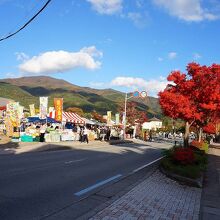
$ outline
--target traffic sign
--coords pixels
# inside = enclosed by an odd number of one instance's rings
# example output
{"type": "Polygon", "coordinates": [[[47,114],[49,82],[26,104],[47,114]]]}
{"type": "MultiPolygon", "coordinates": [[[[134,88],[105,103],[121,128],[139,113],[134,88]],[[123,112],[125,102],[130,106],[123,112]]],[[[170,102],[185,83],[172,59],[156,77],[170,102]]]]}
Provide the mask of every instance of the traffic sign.
{"type": "Polygon", "coordinates": [[[136,98],[140,96],[139,91],[134,91],[133,93],[133,97],[137,97],[136,98]]]}
{"type": "Polygon", "coordinates": [[[147,92],[146,91],[142,91],[141,93],[140,91],[140,97],[142,98],[146,98],[147,96],[147,92]]]}

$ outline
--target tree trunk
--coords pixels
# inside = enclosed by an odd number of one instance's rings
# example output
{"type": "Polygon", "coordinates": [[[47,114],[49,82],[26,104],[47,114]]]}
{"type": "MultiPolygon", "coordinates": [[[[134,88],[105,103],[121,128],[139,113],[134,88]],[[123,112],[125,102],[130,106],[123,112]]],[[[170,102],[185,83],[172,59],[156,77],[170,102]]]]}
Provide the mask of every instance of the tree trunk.
{"type": "Polygon", "coordinates": [[[186,122],[185,127],[184,142],[184,147],[189,147],[189,129],[190,127],[189,122],[186,122]]]}
{"type": "Polygon", "coordinates": [[[200,126],[199,131],[199,142],[203,141],[202,140],[202,132],[203,134],[202,129],[200,126]]]}

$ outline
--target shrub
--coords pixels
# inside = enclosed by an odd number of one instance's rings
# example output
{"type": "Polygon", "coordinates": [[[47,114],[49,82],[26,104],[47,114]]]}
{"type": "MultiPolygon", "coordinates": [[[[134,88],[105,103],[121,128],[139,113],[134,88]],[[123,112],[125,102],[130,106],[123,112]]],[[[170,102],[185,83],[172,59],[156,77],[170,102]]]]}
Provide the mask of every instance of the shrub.
{"type": "Polygon", "coordinates": [[[195,158],[194,153],[192,150],[193,149],[187,148],[176,148],[174,151],[173,156],[173,160],[181,164],[185,164],[185,165],[189,164],[193,164],[195,162],[195,158]]]}
{"type": "Polygon", "coordinates": [[[206,152],[207,154],[208,150],[208,146],[209,146],[207,142],[202,141],[200,142],[195,140],[193,141],[192,141],[190,145],[193,147],[197,148],[198,149],[206,152]]]}
{"type": "Polygon", "coordinates": [[[200,150],[198,149],[200,148],[194,148],[197,150],[193,150],[193,148],[174,147],[170,149],[165,151],[164,150],[165,159],[164,157],[161,163],[161,164],[164,169],[179,175],[191,178],[197,178],[202,174],[200,173],[206,169],[207,161],[207,156],[204,151],[200,150]]]}
{"type": "Polygon", "coordinates": [[[164,169],[179,175],[190,178],[194,178],[194,179],[199,177],[200,175],[200,168],[199,166],[191,165],[187,165],[175,164],[168,158],[164,158],[161,164],[164,169]]]}

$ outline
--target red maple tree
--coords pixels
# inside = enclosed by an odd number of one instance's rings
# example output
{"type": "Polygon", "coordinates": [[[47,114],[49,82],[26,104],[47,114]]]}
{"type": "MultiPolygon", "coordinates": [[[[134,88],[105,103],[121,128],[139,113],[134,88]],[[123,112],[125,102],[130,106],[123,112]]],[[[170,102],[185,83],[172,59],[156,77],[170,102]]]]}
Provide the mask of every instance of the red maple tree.
{"type": "MultiPolygon", "coordinates": [[[[127,123],[131,125],[135,125],[133,124],[138,123],[142,124],[147,121],[147,117],[146,112],[142,111],[139,111],[137,108],[137,103],[133,102],[127,102],[126,115],[127,123]]],[[[120,107],[119,112],[124,112],[124,106],[122,107],[120,107]]],[[[121,118],[122,120],[122,117],[121,118]]]]}
{"type": "Polygon", "coordinates": [[[93,119],[94,119],[102,123],[106,123],[106,119],[104,119],[102,115],[101,115],[95,111],[94,110],[91,114],[93,119]]]}
{"type": "Polygon", "coordinates": [[[214,64],[209,67],[205,66],[201,66],[195,63],[190,63],[187,67],[187,74],[182,73],[179,71],[174,71],[166,78],[171,82],[164,91],[159,93],[160,103],[163,110],[164,114],[175,119],[178,118],[182,119],[186,121],[185,133],[184,138],[184,145],[188,147],[189,129],[192,124],[198,125],[201,128],[207,125],[209,121],[213,120],[213,117],[218,117],[220,109],[220,65],[214,64]]]}

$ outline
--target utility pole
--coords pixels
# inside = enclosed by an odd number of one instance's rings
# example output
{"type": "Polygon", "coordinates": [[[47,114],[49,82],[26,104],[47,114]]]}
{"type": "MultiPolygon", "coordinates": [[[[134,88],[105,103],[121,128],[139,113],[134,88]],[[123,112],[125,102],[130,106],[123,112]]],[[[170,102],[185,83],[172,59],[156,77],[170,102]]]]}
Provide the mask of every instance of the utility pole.
{"type": "Polygon", "coordinates": [[[125,103],[124,107],[125,105],[124,112],[124,116],[123,120],[124,118],[123,125],[123,132],[124,140],[126,137],[126,131],[125,133],[126,129],[126,119],[127,109],[126,111],[127,105],[127,100],[128,100],[127,96],[127,92],[126,91],[125,98],[125,103]]]}
{"type": "Polygon", "coordinates": [[[147,92],[146,91],[138,92],[140,91],[137,91],[133,92],[133,93],[129,98],[128,95],[126,91],[125,96],[125,100],[124,107],[125,107],[124,111],[124,115],[123,120],[124,118],[123,125],[123,136],[125,140],[126,137],[126,131],[125,133],[126,129],[126,123],[127,107],[127,100],[131,99],[130,98],[137,97],[145,98],[147,96],[147,92]]]}

